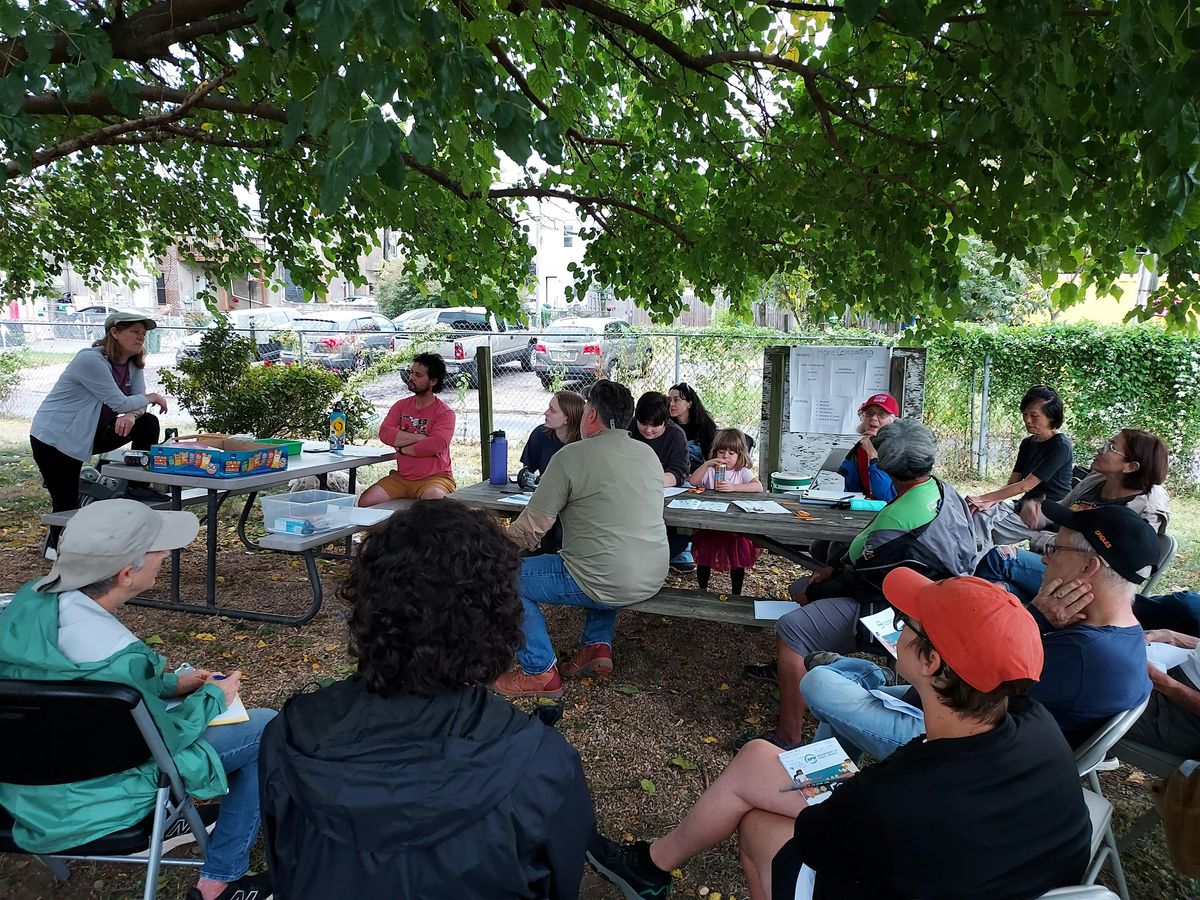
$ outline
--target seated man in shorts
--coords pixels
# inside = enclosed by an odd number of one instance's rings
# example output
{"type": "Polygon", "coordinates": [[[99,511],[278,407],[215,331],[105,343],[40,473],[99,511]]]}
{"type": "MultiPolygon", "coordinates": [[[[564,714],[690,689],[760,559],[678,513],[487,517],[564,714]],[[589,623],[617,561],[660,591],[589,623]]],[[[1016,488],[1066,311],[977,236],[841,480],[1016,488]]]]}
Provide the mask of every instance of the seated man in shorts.
{"type": "Polygon", "coordinates": [[[398,499],[440,499],[453,492],[456,486],[453,476],[449,448],[456,420],[454,411],[434,395],[442,391],[446,374],[445,363],[436,353],[422,353],[414,357],[408,377],[408,386],[413,396],[396,401],[380,426],[380,439],[397,450],[396,469],[365,491],[357,501],[360,506],[367,507],[398,499]]]}

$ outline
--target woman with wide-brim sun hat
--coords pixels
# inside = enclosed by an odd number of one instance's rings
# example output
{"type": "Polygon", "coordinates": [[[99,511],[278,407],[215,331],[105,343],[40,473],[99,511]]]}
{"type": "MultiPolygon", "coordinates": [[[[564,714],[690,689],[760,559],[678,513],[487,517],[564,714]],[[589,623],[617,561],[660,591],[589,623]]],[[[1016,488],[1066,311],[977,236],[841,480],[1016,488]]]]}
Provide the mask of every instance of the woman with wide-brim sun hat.
{"type": "MultiPolygon", "coordinates": [[[[159,440],[159,419],[147,411],[152,404],[165,414],[168,402],[161,394],[145,391],[144,348],[146,333],[156,327],[156,322],[144,314],[131,311],[113,311],[104,321],[104,336],[75,355],[36,412],[31,425],[30,439],[33,456],[48,490],[55,513],[78,508],[80,471],[92,454],[107,452],[130,443],[132,449],[147,450],[159,440]]],[[[61,529],[52,528],[47,546],[53,549],[61,529]]]]}

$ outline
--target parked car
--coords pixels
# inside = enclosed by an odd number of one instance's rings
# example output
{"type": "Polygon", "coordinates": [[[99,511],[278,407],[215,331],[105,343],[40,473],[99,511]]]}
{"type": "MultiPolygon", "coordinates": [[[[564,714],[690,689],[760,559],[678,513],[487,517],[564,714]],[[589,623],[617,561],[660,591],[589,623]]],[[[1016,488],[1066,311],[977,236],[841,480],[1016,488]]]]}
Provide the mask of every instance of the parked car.
{"type": "Polygon", "coordinates": [[[101,304],[95,304],[82,307],[72,311],[55,311],[55,317],[52,327],[53,338],[79,340],[88,339],[95,340],[103,337],[103,323],[109,314],[120,307],[101,304]]]}
{"type": "MultiPolygon", "coordinates": [[[[240,336],[248,338],[252,336],[256,342],[258,359],[268,362],[280,361],[284,354],[279,338],[281,332],[292,329],[293,315],[288,309],[270,307],[261,307],[251,309],[230,311],[227,315],[231,326],[240,336]]],[[[188,335],[176,352],[176,363],[198,355],[204,335],[215,326],[215,321],[210,318],[199,332],[188,335]]]]}
{"type": "MultiPolygon", "coordinates": [[[[533,338],[524,324],[501,321],[482,307],[449,307],[411,311],[425,313],[407,320],[402,330],[419,331],[439,327],[446,329],[446,336],[430,352],[438,352],[447,366],[447,384],[453,384],[460,378],[465,378],[472,389],[478,386],[476,351],[479,346],[490,346],[493,370],[504,364],[518,363],[523,371],[532,370],[533,338]]],[[[414,334],[397,334],[392,349],[400,350],[414,339],[414,334]]]]}
{"type": "Polygon", "coordinates": [[[336,372],[345,376],[368,367],[376,356],[387,352],[391,348],[396,329],[391,320],[381,314],[348,310],[330,310],[294,318],[291,328],[298,333],[302,350],[300,357],[306,361],[315,361],[336,372]]]}
{"type": "Polygon", "coordinates": [[[544,387],[549,391],[557,378],[566,383],[571,382],[583,384],[591,383],[601,376],[612,377],[616,367],[646,375],[652,362],[652,350],[648,340],[641,336],[625,321],[611,318],[565,318],[553,322],[533,346],[533,367],[544,387]]]}

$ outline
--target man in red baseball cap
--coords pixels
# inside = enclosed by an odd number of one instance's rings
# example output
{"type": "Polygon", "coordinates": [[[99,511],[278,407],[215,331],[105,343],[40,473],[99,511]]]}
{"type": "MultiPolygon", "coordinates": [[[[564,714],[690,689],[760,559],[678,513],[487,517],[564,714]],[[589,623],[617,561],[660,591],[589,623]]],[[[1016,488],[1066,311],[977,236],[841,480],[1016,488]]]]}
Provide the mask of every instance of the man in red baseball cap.
{"type": "Polygon", "coordinates": [[[665,897],[670,890],[671,870],[738,831],[743,865],[753,896],[791,897],[802,864],[815,872],[814,896],[843,898],[918,897],[933,900],[968,897],[978,900],[1037,896],[1056,887],[1080,883],[1090,853],[1090,825],[1071,752],[1051,715],[1023,695],[1039,676],[1043,659],[1039,628],[1020,602],[998,586],[967,575],[934,582],[908,568],[897,568],[883,580],[884,592],[905,622],[898,644],[898,668],[910,681],[926,713],[923,726],[908,744],[839,785],[823,803],[809,806],[799,792],[787,791],[789,775],[779,762],[779,749],[763,739],[748,742],[675,830],[655,841],[620,845],[597,835],[588,851],[589,862],[628,897],[665,897]]]}

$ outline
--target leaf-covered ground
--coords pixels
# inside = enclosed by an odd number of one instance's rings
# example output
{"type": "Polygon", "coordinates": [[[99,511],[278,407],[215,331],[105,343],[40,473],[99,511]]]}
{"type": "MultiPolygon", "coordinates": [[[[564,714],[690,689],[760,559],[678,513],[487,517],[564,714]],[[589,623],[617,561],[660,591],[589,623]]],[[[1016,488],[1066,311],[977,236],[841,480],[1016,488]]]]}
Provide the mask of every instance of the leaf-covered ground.
{"type": "MultiPolygon", "coordinates": [[[[771,687],[745,682],[740,673],[745,661],[769,659],[773,644],[770,631],[627,613],[618,618],[615,675],[569,684],[560,728],[581,754],[603,832],[616,837],[653,837],[672,827],[728,762],[736,735],[770,726],[777,705],[771,687]]],[[[175,664],[185,661],[215,669],[237,667],[245,672],[244,697],[250,705],[279,707],[292,692],[351,671],[345,651],[344,604],[335,595],[345,564],[321,563],[327,602],[316,620],[300,629],[128,608],[122,618],[138,635],[162,639],[155,647],[175,664]]],[[[34,473],[24,454],[0,454],[0,585],[14,586],[46,570],[36,551],[41,534],[33,511],[42,502],[34,473]]],[[[279,555],[246,554],[236,540],[232,511],[222,518],[221,594],[268,609],[297,610],[304,606],[307,586],[299,563],[279,555]]],[[[123,898],[140,894],[140,869],[111,865],[76,865],[71,883],[59,889],[31,858],[0,855],[0,898],[123,898]]],[[[1134,898],[1188,898],[1200,895],[1200,886],[1171,874],[1162,846],[1159,829],[1123,856],[1134,898]]],[[[729,842],[695,858],[681,870],[676,896],[746,898],[735,845],[729,842]]],[[[1149,805],[1142,774],[1125,767],[1104,777],[1106,794],[1118,805],[1118,835],[1149,805]]],[[[768,555],[747,575],[747,593],[781,596],[799,570],[768,555]]],[[[547,618],[556,646],[563,657],[573,653],[583,615],[573,610],[550,609],[547,618]]],[[[166,870],[160,896],[182,897],[194,874],[191,870],[166,870]]],[[[581,896],[617,900],[618,892],[589,872],[581,896]]],[[[194,551],[185,557],[185,583],[198,584],[203,557],[194,551]]],[[[712,588],[728,591],[726,576],[715,573],[712,588]]],[[[254,855],[261,865],[261,846],[254,855]]]]}

